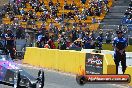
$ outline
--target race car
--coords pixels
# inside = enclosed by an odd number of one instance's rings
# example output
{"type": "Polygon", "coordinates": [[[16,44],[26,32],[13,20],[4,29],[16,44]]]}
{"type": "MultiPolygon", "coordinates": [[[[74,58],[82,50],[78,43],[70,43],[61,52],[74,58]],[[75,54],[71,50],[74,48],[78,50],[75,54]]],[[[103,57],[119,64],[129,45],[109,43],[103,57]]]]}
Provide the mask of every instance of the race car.
{"type": "Polygon", "coordinates": [[[38,74],[37,78],[34,77],[28,73],[18,66],[18,64],[16,64],[12,59],[11,61],[10,55],[5,52],[4,50],[0,50],[0,83],[8,84],[14,87],[15,88],[24,88],[22,87],[27,88],[43,88],[44,86],[45,77],[44,76],[44,72],[41,68],[38,72],[38,74]]]}

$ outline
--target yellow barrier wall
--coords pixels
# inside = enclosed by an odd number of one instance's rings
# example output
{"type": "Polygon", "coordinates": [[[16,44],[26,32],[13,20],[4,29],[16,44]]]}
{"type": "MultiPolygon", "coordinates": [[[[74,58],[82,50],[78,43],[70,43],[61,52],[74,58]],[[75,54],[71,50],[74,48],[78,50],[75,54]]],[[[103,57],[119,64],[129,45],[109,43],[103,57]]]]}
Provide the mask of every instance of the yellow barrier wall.
{"type": "Polygon", "coordinates": [[[27,63],[28,63],[32,65],[33,65],[34,61],[34,59],[35,53],[34,55],[35,52],[34,51],[38,49],[35,47],[28,47],[27,49],[26,47],[26,52],[24,56],[24,61],[22,62],[27,63]]]}
{"type": "Polygon", "coordinates": [[[82,52],[75,51],[71,50],[65,50],[51,49],[41,48],[31,47],[27,47],[26,50],[23,63],[27,63],[31,65],[43,67],[51,69],[59,70],[60,71],[73,73],[78,74],[79,70],[80,65],[81,66],[83,70],[84,68],[85,70],[85,61],[86,53],[82,52]]]}
{"type": "MultiPolygon", "coordinates": [[[[26,50],[24,58],[24,61],[22,62],[26,63],[36,66],[44,67],[46,68],[58,70],[60,71],[73,73],[78,74],[79,72],[79,68],[86,70],[85,69],[85,64],[86,54],[87,53],[78,51],[70,50],[65,50],[51,49],[41,48],[31,47],[27,47],[26,50]]],[[[115,72],[115,66],[112,56],[113,55],[105,54],[103,60],[104,58],[103,63],[103,74],[115,74],[116,70],[115,72]]]]}
{"type": "Polygon", "coordinates": [[[126,69],[125,74],[129,74],[131,78],[131,80],[129,84],[131,87],[132,85],[132,66],[128,66],[126,69]]]}
{"type": "Polygon", "coordinates": [[[104,54],[103,67],[103,74],[116,74],[116,68],[113,58],[111,54],[104,54]]]}
{"type": "Polygon", "coordinates": [[[39,62],[38,62],[40,67],[47,67],[47,60],[45,59],[47,55],[46,54],[48,49],[46,48],[38,48],[38,50],[40,53],[40,55],[39,62]],[[44,63],[46,64],[43,64],[44,63]]]}

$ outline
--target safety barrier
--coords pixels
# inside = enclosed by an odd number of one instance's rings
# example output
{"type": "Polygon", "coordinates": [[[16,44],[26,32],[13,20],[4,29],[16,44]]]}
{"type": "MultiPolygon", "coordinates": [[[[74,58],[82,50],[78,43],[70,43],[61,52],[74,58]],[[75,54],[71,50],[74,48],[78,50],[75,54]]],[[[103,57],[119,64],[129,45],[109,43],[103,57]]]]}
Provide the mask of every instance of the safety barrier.
{"type": "MultiPolygon", "coordinates": [[[[101,50],[101,54],[100,55],[102,54],[104,56],[103,59],[103,74],[115,74],[116,73],[116,69],[115,64],[113,58],[113,57],[110,50],[101,50]]],[[[91,53],[95,50],[93,49],[82,49],[81,52],[90,53],[91,53]]],[[[96,54],[95,52],[94,54],[96,54]]]]}
{"type": "Polygon", "coordinates": [[[128,66],[126,69],[125,74],[129,74],[131,78],[131,80],[129,84],[131,87],[132,85],[132,66],[128,66]]]}
{"type": "Polygon", "coordinates": [[[84,64],[85,62],[85,56],[86,54],[82,52],[65,50],[50,49],[40,48],[34,48],[36,47],[32,48],[28,47],[27,49],[26,47],[26,50],[23,63],[27,63],[31,65],[43,67],[47,68],[61,71],[65,72],[69,72],[77,74],[78,73],[78,69],[81,65],[84,70],[85,68],[84,64]]]}
{"type": "MultiPolygon", "coordinates": [[[[69,72],[71,73],[78,74],[79,72],[79,68],[83,69],[84,70],[85,70],[85,66],[86,54],[88,53],[84,52],[71,50],[65,50],[51,49],[41,48],[31,47],[27,47],[26,50],[24,57],[23,63],[27,63],[31,65],[38,66],[51,69],[57,70],[65,72],[69,72]]],[[[103,74],[115,74],[115,65],[113,60],[112,55],[106,54],[102,54],[103,56],[103,74]]]]}
{"type": "Polygon", "coordinates": [[[104,54],[103,67],[103,74],[115,74],[116,72],[116,67],[114,62],[113,57],[111,54],[104,54]]]}

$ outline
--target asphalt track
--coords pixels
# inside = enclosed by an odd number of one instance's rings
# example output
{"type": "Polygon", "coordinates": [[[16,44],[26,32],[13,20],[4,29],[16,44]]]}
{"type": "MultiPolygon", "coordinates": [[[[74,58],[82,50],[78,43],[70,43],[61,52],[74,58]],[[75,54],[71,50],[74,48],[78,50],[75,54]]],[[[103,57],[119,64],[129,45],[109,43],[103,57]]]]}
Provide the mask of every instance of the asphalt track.
{"type": "MultiPolygon", "coordinates": [[[[61,72],[52,71],[47,69],[44,69],[45,73],[45,84],[44,88],[130,88],[126,85],[122,84],[86,84],[83,86],[81,86],[77,84],[75,79],[75,75],[63,73],[61,72]]],[[[38,68],[30,66],[24,65],[20,65],[21,67],[29,73],[34,76],[36,76],[38,71],[40,68],[38,68]]],[[[13,87],[6,85],[0,84],[0,88],[13,88],[13,87]]]]}

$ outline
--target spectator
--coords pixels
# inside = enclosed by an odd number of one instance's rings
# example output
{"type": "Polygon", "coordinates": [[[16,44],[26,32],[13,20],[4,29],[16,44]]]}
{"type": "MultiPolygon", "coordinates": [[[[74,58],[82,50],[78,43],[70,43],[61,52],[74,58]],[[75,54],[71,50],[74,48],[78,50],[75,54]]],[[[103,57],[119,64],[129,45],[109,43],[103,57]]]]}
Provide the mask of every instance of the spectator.
{"type": "Polygon", "coordinates": [[[64,9],[69,10],[70,6],[66,3],[68,2],[65,2],[64,7],[64,9]]]}
{"type": "Polygon", "coordinates": [[[65,39],[64,35],[61,35],[59,39],[58,40],[58,44],[60,45],[57,47],[61,50],[66,50],[67,46],[66,48],[67,41],[66,43],[66,37],[65,39]]]}
{"type": "Polygon", "coordinates": [[[91,49],[95,49],[96,47],[95,38],[95,34],[93,30],[90,35],[91,35],[91,40],[92,38],[91,45],[91,49]]]}
{"type": "Polygon", "coordinates": [[[53,6],[55,4],[51,1],[53,0],[50,0],[49,3],[49,7],[53,6]]]}
{"type": "Polygon", "coordinates": [[[25,14],[25,12],[23,8],[20,10],[20,14],[23,15],[25,14]]]}
{"type": "Polygon", "coordinates": [[[107,6],[108,4],[108,0],[104,0],[104,2],[107,6]]]}
{"type": "Polygon", "coordinates": [[[84,49],[91,49],[91,44],[92,40],[90,34],[91,33],[86,33],[84,38],[83,39],[84,45],[84,49]]]}
{"type": "Polygon", "coordinates": [[[14,43],[15,37],[11,29],[9,27],[7,30],[7,33],[5,33],[6,45],[6,49],[9,50],[10,55],[13,60],[15,59],[15,49],[14,51],[15,45],[14,43]]]}
{"type": "Polygon", "coordinates": [[[13,4],[15,0],[9,0],[9,3],[13,4]]]}
{"type": "Polygon", "coordinates": [[[110,44],[111,40],[111,35],[112,35],[109,30],[106,34],[106,43],[109,44],[110,44]]]}
{"type": "Polygon", "coordinates": [[[25,14],[22,18],[23,23],[24,22],[27,22],[28,20],[27,16],[25,14]]]}
{"type": "Polygon", "coordinates": [[[24,38],[23,29],[20,27],[16,29],[16,39],[20,39],[24,38]]]}
{"type": "Polygon", "coordinates": [[[81,0],[82,4],[85,4],[86,2],[86,0],[81,0]]]}
{"type": "Polygon", "coordinates": [[[76,40],[72,43],[71,44],[68,48],[68,49],[73,50],[81,49],[82,47],[82,40],[78,39],[76,40]]]}
{"type": "Polygon", "coordinates": [[[13,23],[15,25],[19,25],[19,19],[18,18],[14,18],[13,23]]]}
{"type": "Polygon", "coordinates": [[[74,10],[76,8],[76,4],[75,4],[74,0],[73,0],[70,6],[72,7],[69,9],[74,10]]]}
{"type": "Polygon", "coordinates": [[[1,43],[4,49],[5,46],[6,48],[6,41],[5,34],[5,30],[2,34],[1,32],[0,40],[1,38],[1,43]]]}
{"type": "Polygon", "coordinates": [[[42,48],[43,48],[42,40],[43,36],[43,34],[41,30],[39,30],[39,33],[37,35],[37,47],[42,48]]]}
{"type": "Polygon", "coordinates": [[[46,21],[47,19],[46,14],[41,14],[40,19],[42,21],[46,21]]]}
{"type": "Polygon", "coordinates": [[[103,33],[100,33],[98,37],[96,39],[96,45],[98,49],[102,50],[103,38],[103,33]]]}
{"type": "Polygon", "coordinates": [[[74,26],[71,34],[72,36],[72,42],[74,42],[77,38],[77,32],[74,26]]]}
{"type": "Polygon", "coordinates": [[[78,30],[77,33],[77,37],[78,39],[82,39],[83,38],[83,34],[81,30],[78,30]]]}
{"type": "Polygon", "coordinates": [[[92,23],[96,23],[97,22],[95,17],[92,18],[92,23]]]}
{"type": "Polygon", "coordinates": [[[50,49],[50,47],[47,43],[46,45],[45,43],[44,48],[46,48],[50,49]]]}
{"type": "Polygon", "coordinates": [[[47,42],[51,49],[55,49],[56,48],[52,37],[50,37],[48,41],[49,42],[47,42]]]}
{"type": "Polygon", "coordinates": [[[52,31],[53,30],[55,26],[54,26],[53,22],[50,22],[49,27],[50,31],[52,31]]]}

